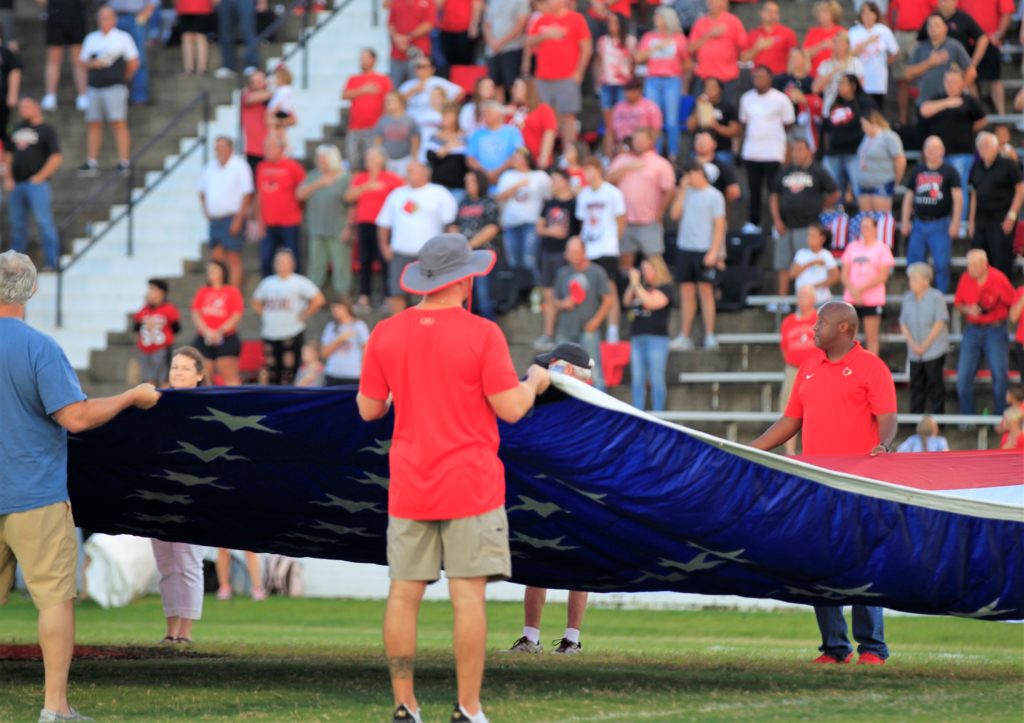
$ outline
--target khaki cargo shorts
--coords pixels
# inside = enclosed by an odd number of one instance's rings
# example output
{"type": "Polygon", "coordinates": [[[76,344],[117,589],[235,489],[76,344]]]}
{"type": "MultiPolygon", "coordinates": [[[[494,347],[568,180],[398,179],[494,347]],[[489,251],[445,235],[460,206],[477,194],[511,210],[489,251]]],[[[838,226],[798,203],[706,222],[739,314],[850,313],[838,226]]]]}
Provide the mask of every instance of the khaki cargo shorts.
{"type": "Polygon", "coordinates": [[[449,578],[474,578],[485,577],[492,581],[508,579],[511,575],[511,563],[506,512],[503,506],[480,515],[450,520],[412,520],[390,516],[387,533],[387,554],[390,578],[396,580],[423,581],[433,582],[439,579],[442,567],[449,578]]]}
{"type": "Polygon", "coordinates": [[[76,582],[78,548],[70,502],[66,501],[27,511],[0,515],[0,604],[5,604],[10,590],[13,586],[16,562],[21,565],[27,587],[37,609],[42,610],[75,598],[77,593],[76,582]]]}

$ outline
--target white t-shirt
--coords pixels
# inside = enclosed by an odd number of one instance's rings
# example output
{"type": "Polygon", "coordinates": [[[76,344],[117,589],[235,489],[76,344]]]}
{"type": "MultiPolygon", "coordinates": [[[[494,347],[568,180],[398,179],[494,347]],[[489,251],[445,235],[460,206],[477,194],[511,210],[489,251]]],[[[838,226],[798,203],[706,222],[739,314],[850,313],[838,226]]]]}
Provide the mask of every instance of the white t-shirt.
{"type": "Polygon", "coordinates": [[[619,257],[619,236],[618,217],[626,215],[626,207],[623,194],[617,187],[605,181],[596,191],[588,185],[583,187],[577,196],[576,205],[576,217],[582,222],[581,237],[585,245],[587,258],[592,260],[604,257],[619,257]]]}
{"type": "Polygon", "coordinates": [[[860,24],[853,26],[849,31],[850,46],[855,48],[859,44],[869,39],[874,39],[865,46],[857,56],[863,65],[864,73],[864,91],[870,94],[883,94],[887,92],[889,72],[888,56],[899,52],[899,46],[892,31],[887,26],[877,22],[869,31],[860,24]]]}
{"type": "Polygon", "coordinates": [[[388,196],[376,220],[376,225],[391,229],[390,243],[394,252],[408,256],[418,256],[420,250],[427,241],[443,232],[447,225],[454,222],[457,214],[457,204],[451,193],[440,185],[429,183],[417,188],[402,186],[392,191],[388,196]]]}
{"type": "Polygon", "coordinates": [[[755,90],[748,91],[741,96],[739,111],[739,121],[745,125],[745,134],[742,149],[742,158],[753,161],[766,162],[783,162],[786,154],[786,126],[795,123],[795,113],[792,101],[782,92],[773,88],[761,95],[755,90]]]}
{"type": "Polygon", "coordinates": [[[105,60],[108,66],[118,60],[123,58],[126,62],[137,59],[139,55],[137,47],[131,35],[117,28],[113,28],[105,34],[98,30],[89,33],[84,39],[79,57],[81,61],[98,60],[105,60]]]}
{"type": "Polygon", "coordinates": [[[305,331],[306,325],[300,317],[310,303],[320,292],[317,286],[306,277],[295,273],[284,279],[276,274],[265,278],[258,285],[253,295],[254,299],[263,303],[261,334],[262,339],[274,341],[290,339],[305,331]]]}
{"type": "MultiPolygon", "coordinates": [[[[419,124],[427,112],[432,111],[430,97],[432,90],[436,87],[443,88],[449,100],[455,100],[463,90],[460,86],[445,79],[434,75],[427,79],[423,90],[409,97],[407,103],[407,114],[419,124]]],[[[404,95],[411,89],[417,86],[419,82],[417,79],[410,79],[399,86],[399,91],[404,95]]]]}
{"type": "Polygon", "coordinates": [[[276,87],[268,103],[267,110],[273,113],[282,112],[290,114],[294,112],[293,89],[290,85],[276,87]]]}
{"type": "MultiPolygon", "coordinates": [[[[794,254],[793,264],[805,265],[817,259],[821,260],[824,265],[815,265],[807,268],[797,276],[795,283],[797,294],[802,286],[809,285],[814,286],[827,280],[828,275],[831,269],[837,268],[838,264],[832,253],[826,249],[815,252],[807,248],[801,248],[794,254]]],[[[832,298],[832,293],[828,287],[816,287],[816,304],[822,304],[832,298]]]]}
{"type": "Polygon", "coordinates": [[[460,109],[458,121],[459,126],[465,133],[467,137],[472,134],[475,130],[485,127],[482,121],[482,119],[478,121],[476,114],[476,106],[475,102],[468,102],[460,109]]]}
{"type": "Polygon", "coordinates": [[[226,164],[221,164],[215,157],[203,168],[198,190],[204,197],[206,213],[212,218],[222,218],[235,215],[242,207],[244,197],[254,192],[253,176],[249,164],[239,156],[232,155],[226,164]]]}
{"type": "Polygon", "coordinates": [[[358,320],[342,325],[333,320],[325,326],[321,339],[321,345],[326,346],[345,333],[354,332],[354,336],[344,342],[326,359],[324,372],[331,377],[355,379],[359,377],[361,373],[363,350],[369,338],[369,330],[365,322],[358,320]]]}
{"type": "Polygon", "coordinates": [[[515,195],[502,204],[501,225],[507,227],[529,224],[533,225],[540,217],[544,201],[551,197],[551,180],[547,173],[540,171],[521,171],[510,169],[501,174],[496,188],[499,195],[521,181],[526,179],[527,185],[516,191],[515,195]]]}

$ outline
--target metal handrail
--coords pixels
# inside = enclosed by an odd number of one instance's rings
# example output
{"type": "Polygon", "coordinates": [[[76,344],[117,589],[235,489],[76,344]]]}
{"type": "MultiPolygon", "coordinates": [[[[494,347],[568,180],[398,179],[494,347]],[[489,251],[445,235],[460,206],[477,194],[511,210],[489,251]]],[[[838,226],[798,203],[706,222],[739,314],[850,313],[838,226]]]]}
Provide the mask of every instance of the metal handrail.
{"type": "Polygon", "coordinates": [[[112,229],[124,218],[128,226],[126,255],[130,257],[134,251],[134,207],[143,200],[172,172],[198,149],[202,150],[204,165],[208,159],[209,135],[211,108],[209,93],[204,90],[199,93],[176,113],[157,133],[153,135],[131,155],[129,173],[123,177],[113,177],[73,208],[61,221],[58,226],[60,236],[89,209],[93,208],[114,189],[124,185],[126,209],[108,221],[99,233],[90,233],[88,241],[84,248],[74,253],[66,263],[58,261],[55,317],[57,329],[63,326],[63,274],[72,267],[112,229]],[[143,187],[141,194],[134,194],[137,165],[156,145],[164,140],[200,106],[202,110],[203,121],[198,136],[188,149],[179,154],[175,162],[162,170],[154,182],[143,187]]]}

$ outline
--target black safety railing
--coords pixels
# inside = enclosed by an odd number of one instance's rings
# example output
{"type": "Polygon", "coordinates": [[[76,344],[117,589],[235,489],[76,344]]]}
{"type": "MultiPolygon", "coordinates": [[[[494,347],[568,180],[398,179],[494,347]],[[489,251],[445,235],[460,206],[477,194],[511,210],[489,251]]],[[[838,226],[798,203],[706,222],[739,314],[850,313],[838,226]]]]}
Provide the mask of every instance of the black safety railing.
{"type": "Polygon", "coordinates": [[[84,215],[120,197],[125,205],[124,209],[114,217],[104,222],[104,227],[97,233],[92,232],[87,223],[88,240],[85,246],[73,253],[71,258],[58,263],[56,289],[56,325],[59,329],[63,324],[64,274],[123,220],[126,224],[126,255],[130,257],[134,252],[134,219],[136,206],[148,196],[171,173],[198,150],[202,153],[204,165],[208,159],[211,106],[209,93],[203,90],[184,106],[157,132],[132,154],[128,173],[113,175],[98,186],[90,195],[78,203],[58,224],[60,238],[74,237],[73,231],[84,215]],[[202,120],[198,137],[183,151],[179,153],[174,163],[161,169],[156,179],[136,193],[136,182],[145,178],[140,175],[139,165],[158,144],[162,143],[184,123],[195,122],[196,112],[201,114],[202,120]]]}

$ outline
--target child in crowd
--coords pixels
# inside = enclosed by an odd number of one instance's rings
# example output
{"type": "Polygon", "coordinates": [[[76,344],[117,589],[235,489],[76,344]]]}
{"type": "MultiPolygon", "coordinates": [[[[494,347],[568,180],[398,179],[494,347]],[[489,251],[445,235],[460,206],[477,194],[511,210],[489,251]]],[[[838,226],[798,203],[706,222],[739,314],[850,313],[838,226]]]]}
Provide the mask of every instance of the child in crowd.
{"type": "Polygon", "coordinates": [[[578,194],[586,183],[583,168],[583,162],[589,154],[587,147],[581,141],[576,141],[565,146],[557,165],[561,169],[565,171],[569,179],[571,189],[574,195],[578,194]]]}
{"type": "Polygon", "coordinates": [[[831,232],[819,224],[814,224],[808,228],[807,248],[801,248],[795,253],[790,272],[791,277],[796,278],[795,289],[798,294],[802,286],[811,286],[815,292],[816,305],[821,305],[830,299],[832,295],[830,287],[839,282],[840,272],[834,256],[827,248],[831,239],[831,232]]]}
{"type": "Polygon", "coordinates": [[[280,64],[274,72],[274,90],[267,105],[266,118],[266,123],[269,130],[277,135],[283,145],[288,149],[287,128],[297,123],[294,107],[292,84],[293,80],[291,72],[285,65],[280,64]]]}
{"type": "Polygon", "coordinates": [[[317,343],[306,343],[301,350],[301,362],[294,385],[298,387],[318,387],[324,385],[324,366],[320,359],[317,343]]]}
{"type": "Polygon", "coordinates": [[[916,428],[916,434],[912,435],[897,448],[897,452],[945,452],[950,451],[947,439],[939,434],[939,428],[937,422],[929,415],[924,415],[916,428]]]}
{"type": "Polygon", "coordinates": [[[1006,406],[1002,419],[996,429],[1003,434],[999,449],[1024,449],[1024,386],[1019,385],[1010,388],[1006,395],[1006,406]]]}
{"type": "Polygon", "coordinates": [[[861,238],[849,244],[842,255],[842,277],[844,288],[844,300],[856,307],[864,332],[866,350],[878,356],[880,345],[880,327],[886,301],[886,283],[896,263],[888,246],[879,239],[877,233],[877,224],[873,216],[865,215],[861,223],[861,238]]]}
{"type": "Polygon", "coordinates": [[[150,279],[145,304],[134,316],[134,329],[137,335],[138,358],[140,369],[140,381],[162,386],[167,383],[170,361],[170,350],[174,343],[175,336],[180,330],[180,315],[175,306],[167,302],[168,284],[160,279],[150,279]]]}
{"type": "Polygon", "coordinates": [[[325,326],[321,339],[321,357],[326,362],[324,384],[328,386],[351,385],[358,385],[363,359],[363,350],[369,339],[370,332],[366,323],[358,318],[350,302],[346,299],[337,299],[330,306],[332,320],[325,326]]]}
{"type": "Polygon", "coordinates": [[[540,238],[539,273],[543,308],[543,334],[534,341],[534,349],[545,353],[555,347],[555,326],[558,313],[554,303],[554,281],[558,271],[565,263],[565,249],[568,238],[579,234],[581,225],[576,216],[576,203],[568,172],[560,169],[555,169],[550,172],[551,186],[551,197],[545,201],[536,224],[536,235],[540,238]]]}

